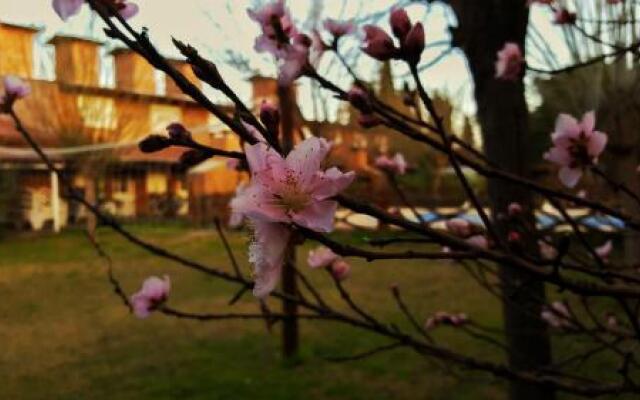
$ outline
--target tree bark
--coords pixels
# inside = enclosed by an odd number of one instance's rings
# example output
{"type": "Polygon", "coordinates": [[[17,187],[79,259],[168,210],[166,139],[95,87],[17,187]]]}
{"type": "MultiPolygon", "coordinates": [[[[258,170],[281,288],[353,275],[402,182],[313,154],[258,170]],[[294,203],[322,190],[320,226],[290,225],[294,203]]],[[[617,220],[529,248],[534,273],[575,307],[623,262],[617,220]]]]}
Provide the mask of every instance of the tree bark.
{"type": "MultiPolygon", "coordinates": [[[[528,8],[525,0],[451,0],[450,4],[458,18],[458,27],[453,30],[454,45],[459,46],[465,53],[474,82],[479,122],[482,128],[484,151],[489,159],[506,170],[524,176],[530,175],[525,157],[528,131],[528,112],[524,94],[524,85],[521,79],[516,82],[495,79],[495,67],[496,53],[508,42],[516,42],[523,50],[528,22],[528,8]]],[[[508,347],[508,361],[511,368],[522,371],[533,371],[551,363],[551,348],[547,328],[540,318],[541,307],[545,302],[544,284],[521,271],[502,266],[500,274],[503,296],[504,323],[508,347]]],[[[507,214],[508,205],[513,202],[519,202],[527,212],[526,219],[532,227],[535,220],[531,211],[533,202],[532,194],[521,187],[491,178],[488,183],[489,198],[498,234],[505,239],[509,229],[505,221],[495,216],[507,214]]],[[[509,397],[514,400],[526,400],[555,399],[553,388],[513,381],[509,387],[509,397]]],[[[536,243],[534,238],[524,238],[524,245],[535,249],[536,243]]]]}

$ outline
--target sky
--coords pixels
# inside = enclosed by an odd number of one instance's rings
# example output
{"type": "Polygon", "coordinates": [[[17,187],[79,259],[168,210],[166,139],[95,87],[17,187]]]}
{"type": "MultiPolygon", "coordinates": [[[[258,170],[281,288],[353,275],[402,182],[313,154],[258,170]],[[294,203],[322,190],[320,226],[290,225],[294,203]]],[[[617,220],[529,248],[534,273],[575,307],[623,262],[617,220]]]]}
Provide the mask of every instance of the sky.
{"type": "MultiPolygon", "coordinates": [[[[250,96],[250,87],[246,80],[251,73],[225,63],[230,51],[247,59],[251,68],[264,75],[273,75],[275,71],[274,63],[271,58],[253,51],[253,42],[258,33],[258,26],[246,16],[246,9],[256,5],[260,0],[136,0],[140,7],[140,14],[130,21],[136,27],[148,27],[151,39],[165,55],[178,56],[171,43],[172,36],[191,44],[217,63],[223,75],[246,101],[250,96]]],[[[82,13],[63,23],[53,11],[50,0],[0,0],[0,20],[13,23],[36,25],[44,29],[37,39],[41,47],[36,51],[37,77],[53,79],[53,54],[51,46],[45,46],[46,41],[57,33],[70,34],[106,40],[108,48],[117,47],[116,43],[107,39],[101,32],[102,22],[85,7],[82,13]]],[[[391,0],[291,0],[287,1],[295,20],[305,28],[312,28],[308,17],[316,10],[322,18],[353,19],[359,24],[374,23],[388,28],[386,11],[397,1],[391,0]]],[[[464,59],[458,51],[454,51],[423,73],[424,80],[429,88],[446,92],[455,98],[465,113],[473,113],[472,88],[464,59]]],[[[411,17],[425,22],[427,44],[448,40],[447,25],[455,22],[444,6],[439,6],[428,8],[423,5],[415,4],[408,7],[411,17]]],[[[318,69],[347,89],[351,81],[343,70],[338,67],[332,55],[326,54],[318,69]]],[[[353,60],[357,72],[366,79],[370,79],[376,75],[379,64],[366,56],[361,56],[353,60]]],[[[356,54],[362,38],[356,36],[345,41],[341,46],[345,54],[356,54]]],[[[310,93],[308,82],[300,84],[301,101],[305,115],[310,113],[309,99],[310,93]]],[[[407,70],[402,63],[394,63],[393,68],[397,79],[396,84],[400,87],[407,70]]],[[[448,46],[441,46],[427,50],[424,56],[425,63],[441,54],[448,46]]],[[[104,67],[102,83],[112,85],[113,79],[108,62],[104,67]]],[[[213,91],[207,91],[214,99],[219,100],[219,95],[213,91]]]]}

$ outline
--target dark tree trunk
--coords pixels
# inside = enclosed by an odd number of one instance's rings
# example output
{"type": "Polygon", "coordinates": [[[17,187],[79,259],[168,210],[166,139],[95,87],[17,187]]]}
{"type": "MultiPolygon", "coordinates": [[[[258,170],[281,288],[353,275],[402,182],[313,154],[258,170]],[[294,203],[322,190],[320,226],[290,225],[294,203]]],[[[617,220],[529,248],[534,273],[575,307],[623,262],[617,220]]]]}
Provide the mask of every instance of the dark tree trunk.
{"type": "MultiPolygon", "coordinates": [[[[524,95],[524,86],[521,80],[514,82],[502,81],[495,78],[495,67],[496,53],[508,42],[516,42],[523,50],[528,22],[528,8],[525,0],[454,0],[449,1],[458,18],[458,27],[453,32],[454,44],[464,50],[475,85],[475,96],[478,108],[478,117],[483,133],[484,150],[489,159],[508,171],[525,176],[529,173],[526,157],[528,113],[524,95]]],[[[508,362],[512,368],[520,371],[535,370],[550,363],[551,359],[550,342],[546,326],[540,319],[541,306],[545,301],[544,284],[521,271],[503,267],[500,274],[504,300],[503,306],[505,330],[509,349],[508,362]]],[[[490,180],[488,188],[493,216],[504,215],[510,202],[519,202],[527,210],[529,223],[534,224],[531,212],[532,194],[521,187],[506,183],[500,180],[490,180]]],[[[551,388],[518,382],[511,382],[509,390],[511,400],[547,400],[556,398],[551,388]]],[[[494,217],[499,235],[505,238],[508,228],[503,220],[494,217]]],[[[537,245],[534,238],[525,239],[524,245],[531,247],[537,245]]]]}

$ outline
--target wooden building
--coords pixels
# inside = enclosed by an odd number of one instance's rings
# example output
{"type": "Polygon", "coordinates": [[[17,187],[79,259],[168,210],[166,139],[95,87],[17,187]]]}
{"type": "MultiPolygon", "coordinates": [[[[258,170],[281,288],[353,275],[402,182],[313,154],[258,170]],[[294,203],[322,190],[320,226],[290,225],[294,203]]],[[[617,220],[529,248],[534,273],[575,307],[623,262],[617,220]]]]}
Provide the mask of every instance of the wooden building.
{"type": "MultiPolygon", "coordinates": [[[[181,122],[192,131],[196,140],[228,150],[239,150],[239,143],[234,135],[222,129],[219,122],[207,111],[181,93],[171,79],[167,77],[162,95],[156,87],[155,71],[144,59],[126,48],[112,52],[115,68],[115,87],[104,87],[99,84],[102,43],[82,38],[57,35],[48,42],[55,50],[55,81],[34,79],[34,41],[39,29],[0,23],[0,76],[17,75],[29,83],[33,93],[16,104],[16,109],[29,131],[74,184],[88,199],[98,202],[108,213],[127,218],[147,218],[188,216],[190,207],[198,197],[229,197],[234,191],[240,176],[222,164],[193,173],[181,169],[177,161],[184,150],[173,147],[150,155],[137,150],[137,142],[151,133],[163,133],[167,124],[181,122]]],[[[0,202],[2,221],[13,226],[37,229],[50,225],[56,229],[85,217],[85,211],[76,204],[68,203],[57,181],[28,147],[7,116],[0,116],[0,186],[7,186],[10,190],[4,191],[0,202]]],[[[187,64],[179,60],[172,60],[173,64],[189,77],[195,85],[201,85],[187,64]]]]}

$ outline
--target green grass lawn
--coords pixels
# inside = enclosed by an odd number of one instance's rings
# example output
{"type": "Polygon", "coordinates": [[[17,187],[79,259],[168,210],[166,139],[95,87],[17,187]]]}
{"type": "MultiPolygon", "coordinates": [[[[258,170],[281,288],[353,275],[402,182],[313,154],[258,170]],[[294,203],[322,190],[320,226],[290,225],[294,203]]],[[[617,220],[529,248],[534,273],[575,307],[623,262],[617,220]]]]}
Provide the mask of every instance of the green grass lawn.
{"type": "MultiPolygon", "coordinates": [[[[383,338],[336,323],[302,322],[300,363],[292,365],[280,359],[278,326],[269,334],[261,321],[200,322],[175,319],[157,314],[142,322],[133,317],[114,294],[107,280],[105,261],[97,257],[81,231],[68,231],[58,236],[24,234],[0,239],[0,399],[254,399],[504,399],[504,386],[488,375],[461,371],[454,375],[435,362],[424,359],[405,349],[396,350],[363,360],[344,363],[325,362],[325,357],[345,356],[387,343],[383,338]]],[[[408,330],[408,324],[397,312],[388,287],[396,282],[416,315],[423,319],[436,310],[464,311],[489,326],[500,327],[499,303],[483,291],[461,270],[449,263],[353,261],[354,270],[346,286],[366,308],[408,330]]],[[[113,258],[116,275],[128,293],[137,290],[142,280],[150,274],[170,274],[173,287],[169,303],[175,309],[197,312],[256,312],[259,305],[249,294],[232,307],[226,306],[235,287],[144,253],[107,230],[99,230],[99,241],[113,258]]],[[[214,231],[171,226],[137,226],[132,229],[147,239],[216,267],[231,269],[214,231]]],[[[474,342],[445,327],[435,335],[456,349],[498,360],[503,356],[491,348],[474,342]]],[[[325,274],[309,270],[301,262],[301,267],[333,304],[341,303],[325,274]]],[[[246,272],[246,235],[236,233],[229,238],[246,272]]],[[[361,242],[363,233],[344,234],[344,240],[361,242]]],[[[308,245],[300,249],[299,259],[304,262],[308,245]]],[[[271,308],[278,309],[280,304],[270,299],[271,308]]]]}

